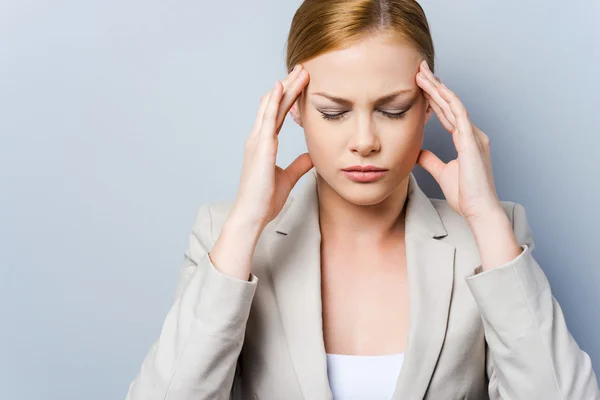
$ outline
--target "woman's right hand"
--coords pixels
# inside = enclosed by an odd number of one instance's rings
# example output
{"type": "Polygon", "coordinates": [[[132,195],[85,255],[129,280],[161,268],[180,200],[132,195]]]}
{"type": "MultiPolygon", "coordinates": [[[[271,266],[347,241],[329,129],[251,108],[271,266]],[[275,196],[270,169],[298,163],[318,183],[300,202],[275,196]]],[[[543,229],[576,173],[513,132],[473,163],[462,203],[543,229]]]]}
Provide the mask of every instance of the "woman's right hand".
{"type": "Polygon", "coordinates": [[[300,154],[285,170],[275,165],[278,146],[278,135],[286,115],[309,81],[308,73],[299,65],[288,76],[283,82],[277,81],[274,88],[262,97],[254,126],[250,135],[246,141],[242,172],[237,196],[232,210],[209,254],[210,259],[215,267],[224,274],[243,280],[251,279],[252,258],[259,238],[265,226],[278,215],[297,181],[314,166],[308,153],[300,154]]]}
{"type": "Polygon", "coordinates": [[[234,207],[234,214],[248,219],[262,227],[275,218],[282,209],[292,189],[301,177],[314,166],[308,153],[300,154],[285,170],[275,164],[278,147],[278,135],[287,114],[308,83],[309,79],[308,73],[299,63],[283,82],[277,80],[273,89],[262,97],[253,128],[246,142],[240,183],[234,207]]]}

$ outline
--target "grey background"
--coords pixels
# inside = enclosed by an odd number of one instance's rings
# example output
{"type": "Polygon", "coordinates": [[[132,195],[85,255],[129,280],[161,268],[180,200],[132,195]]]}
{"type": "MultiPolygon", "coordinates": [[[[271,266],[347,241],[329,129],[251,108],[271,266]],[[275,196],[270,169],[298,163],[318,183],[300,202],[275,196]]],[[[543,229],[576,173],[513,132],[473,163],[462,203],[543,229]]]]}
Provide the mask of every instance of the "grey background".
{"type": "MultiPolygon", "coordinates": [[[[291,18],[300,1],[267,0],[214,2],[202,1],[0,1],[0,399],[122,399],[154,339],[172,302],[176,278],[196,209],[200,203],[234,198],[236,192],[245,139],[250,131],[260,96],[284,75],[284,45],[291,18]]],[[[531,1],[423,0],[437,48],[437,75],[462,98],[474,121],[491,137],[495,175],[500,198],[525,204],[537,245],[535,255],[551,282],[573,335],[600,372],[600,300],[599,239],[600,213],[599,122],[600,3],[596,1],[531,1]]],[[[301,130],[289,120],[282,134],[278,164],[285,165],[306,148],[301,130]]],[[[426,146],[448,161],[454,154],[449,135],[434,117],[426,128],[426,146]]],[[[442,196],[433,179],[417,166],[416,175],[430,197],[442,196]]]]}

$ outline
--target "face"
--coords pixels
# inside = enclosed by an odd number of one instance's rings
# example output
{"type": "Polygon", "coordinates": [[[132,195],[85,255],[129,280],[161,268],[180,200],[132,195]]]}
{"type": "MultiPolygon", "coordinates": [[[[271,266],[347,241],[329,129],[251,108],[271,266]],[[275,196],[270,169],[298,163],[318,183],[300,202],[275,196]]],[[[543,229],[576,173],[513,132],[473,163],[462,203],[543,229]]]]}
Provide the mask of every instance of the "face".
{"type": "Polygon", "coordinates": [[[303,63],[310,77],[310,81],[291,110],[294,120],[304,128],[307,148],[316,170],[326,185],[349,202],[359,205],[372,205],[383,201],[399,187],[408,177],[415,164],[423,142],[424,126],[432,111],[415,79],[422,57],[414,48],[382,34],[378,34],[363,39],[347,48],[329,52],[303,63]],[[350,178],[342,169],[356,165],[382,168],[388,170],[375,180],[367,182],[358,182],[350,178]]]}

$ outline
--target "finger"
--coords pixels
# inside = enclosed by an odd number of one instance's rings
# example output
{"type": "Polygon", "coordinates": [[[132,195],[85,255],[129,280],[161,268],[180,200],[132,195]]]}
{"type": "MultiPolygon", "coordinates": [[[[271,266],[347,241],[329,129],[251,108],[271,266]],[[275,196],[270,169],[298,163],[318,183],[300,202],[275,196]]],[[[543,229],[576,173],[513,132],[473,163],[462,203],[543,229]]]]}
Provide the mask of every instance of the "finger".
{"type": "MultiPolygon", "coordinates": [[[[262,96],[257,114],[253,128],[253,131],[259,131],[260,127],[262,121],[264,110],[268,101],[271,91],[262,96]]],[[[284,92],[289,85],[298,75],[301,71],[303,67],[301,64],[297,64],[290,72],[286,77],[283,82],[284,92]]]]}
{"type": "Polygon", "coordinates": [[[428,67],[426,62],[422,62],[420,66],[420,71],[417,75],[417,81],[423,88],[439,106],[443,111],[448,121],[454,126],[456,126],[456,122],[446,101],[440,96],[439,91],[441,84],[439,78],[435,77],[428,67]]]}
{"type": "Polygon", "coordinates": [[[451,110],[449,106],[445,100],[440,95],[438,87],[428,78],[422,73],[417,73],[417,82],[430,97],[431,97],[432,103],[436,103],[448,121],[454,126],[456,126],[456,122],[451,110]]]}
{"type": "Polygon", "coordinates": [[[443,84],[440,87],[440,94],[448,104],[456,119],[455,127],[459,130],[461,136],[464,144],[473,144],[477,145],[477,141],[473,132],[471,125],[471,123],[466,110],[464,106],[456,94],[454,93],[443,84]]]}
{"type": "Polygon", "coordinates": [[[443,112],[440,108],[431,98],[428,94],[425,94],[425,98],[428,99],[430,105],[436,114],[436,115],[445,129],[452,133],[456,132],[455,131],[455,127],[448,121],[443,112]]]}
{"type": "Polygon", "coordinates": [[[433,153],[428,150],[422,149],[418,157],[417,162],[422,167],[433,176],[433,177],[439,184],[441,175],[446,166],[446,164],[433,153]]]}
{"type": "Polygon", "coordinates": [[[281,82],[277,80],[273,89],[270,94],[269,99],[264,112],[262,120],[261,127],[259,131],[259,135],[273,135],[275,132],[275,120],[279,107],[283,91],[283,87],[281,82]]]}
{"type": "Polygon", "coordinates": [[[454,126],[456,126],[456,121],[448,104],[440,94],[437,86],[428,78],[421,72],[417,74],[417,82],[430,97],[432,103],[436,103],[448,121],[454,126]]]}
{"type": "Polygon", "coordinates": [[[292,82],[291,82],[289,87],[284,94],[278,111],[276,127],[278,133],[284,121],[287,114],[295,102],[306,86],[309,80],[308,72],[305,70],[301,70],[296,79],[292,82]]]}
{"type": "Polygon", "coordinates": [[[285,172],[289,180],[290,184],[290,188],[293,188],[301,177],[307,173],[314,165],[308,153],[305,153],[298,156],[285,170],[285,172]]]}
{"type": "Polygon", "coordinates": [[[261,98],[259,106],[252,131],[252,132],[251,136],[255,135],[260,129],[262,122],[263,117],[265,108],[268,103],[269,97],[271,92],[267,92],[269,93],[264,94],[261,98]]]}
{"type": "Polygon", "coordinates": [[[430,80],[437,89],[441,83],[441,82],[439,78],[433,75],[433,73],[430,69],[426,61],[424,60],[423,60],[420,65],[420,69],[419,67],[420,72],[424,74],[426,78],[430,80]]]}
{"type": "Polygon", "coordinates": [[[301,64],[297,64],[282,82],[284,88],[284,92],[285,92],[290,83],[294,81],[297,77],[299,73],[303,70],[303,66],[301,64]]]}
{"type": "Polygon", "coordinates": [[[429,79],[433,82],[436,87],[438,87],[441,83],[440,79],[436,76],[433,73],[429,67],[428,63],[424,59],[419,66],[419,70],[429,79]]]}

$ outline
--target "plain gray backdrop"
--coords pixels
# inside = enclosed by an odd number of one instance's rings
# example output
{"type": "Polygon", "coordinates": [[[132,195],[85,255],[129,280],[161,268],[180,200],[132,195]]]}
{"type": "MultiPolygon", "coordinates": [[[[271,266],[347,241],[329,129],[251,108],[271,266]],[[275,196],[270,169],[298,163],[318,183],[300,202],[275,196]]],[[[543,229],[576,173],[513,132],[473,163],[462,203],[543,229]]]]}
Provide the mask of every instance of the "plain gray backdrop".
{"type": "MultiPolygon", "coordinates": [[[[237,189],[245,140],[251,128],[261,95],[284,76],[284,44],[298,0],[164,1],[0,0],[0,398],[9,400],[70,399],[102,400],[123,399],[172,302],[176,279],[197,207],[204,202],[233,199],[237,189]]],[[[600,1],[535,1],[423,0],[436,45],[437,75],[460,96],[475,123],[491,137],[494,172],[500,198],[525,204],[537,246],[534,255],[546,273],[573,335],[600,372],[600,211],[599,122],[600,1]]],[[[302,131],[289,117],[282,131],[278,163],[284,167],[306,148],[302,131]]],[[[434,117],[427,126],[425,146],[447,161],[455,156],[450,136],[434,117]]],[[[439,187],[423,169],[415,167],[416,176],[429,197],[442,197],[439,187]]]]}

